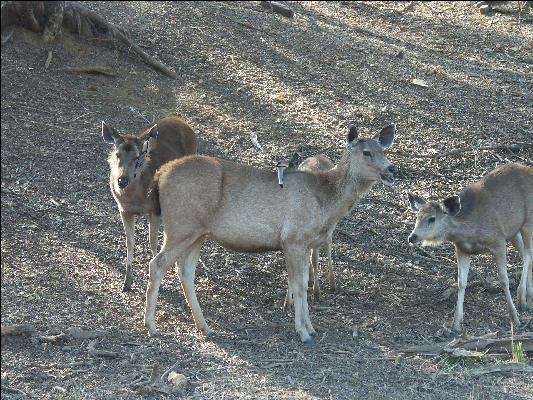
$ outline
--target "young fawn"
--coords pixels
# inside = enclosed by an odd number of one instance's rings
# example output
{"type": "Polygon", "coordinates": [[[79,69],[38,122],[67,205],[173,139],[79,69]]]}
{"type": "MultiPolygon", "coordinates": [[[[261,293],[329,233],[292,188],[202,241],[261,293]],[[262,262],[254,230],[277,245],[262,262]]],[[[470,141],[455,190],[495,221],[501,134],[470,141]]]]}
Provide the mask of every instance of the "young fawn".
{"type": "Polygon", "coordinates": [[[346,215],[362,195],[378,182],[393,184],[395,168],[383,153],[383,149],[392,145],[396,126],[392,124],[383,129],[374,139],[358,139],[357,129],[351,125],[347,137],[347,147],[338,165],[328,171],[286,171],[283,189],[279,185],[276,173],[217,158],[202,156],[189,156],[167,163],[156,173],[153,199],[156,211],[160,211],[164,228],[164,242],[161,250],[150,263],[150,276],[147,288],[144,322],[151,336],[158,335],[154,320],[158,292],[161,281],[166,272],[176,261],[180,261],[178,272],[185,295],[192,312],[197,328],[205,334],[211,333],[198,302],[194,287],[195,270],[203,242],[208,237],[229,249],[242,252],[283,251],[287,265],[289,286],[293,295],[296,330],[303,343],[313,343],[311,336],[316,334],[309,316],[307,297],[310,250],[325,242],[340,219],[346,215]]]}
{"type": "Polygon", "coordinates": [[[197,150],[197,140],[194,131],[182,120],[177,117],[168,117],[158,121],[150,128],[146,129],[135,135],[121,135],[113,128],[102,122],[102,136],[104,141],[114,145],[108,159],[110,170],[109,183],[112,194],[117,203],[126,235],[127,254],[126,261],[126,274],[123,288],[124,292],[130,290],[133,278],[131,266],[133,257],[135,222],[136,215],[149,214],[149,234],[150,246],[154,256],[157,252],[157,237],[160,221],[160,216],[152,212],[153,203],[149,197],[148,192],[152,184],[155,171],[162,165],[167,162],[185,155],[195,154],[197,150]]]}
{"type": "Polygon", "coordinates": [[[457,196],[450,197],[441,202],[427,201],[418,196],[408,193],[408,198],[412,209],[417,213],[415,226],[408,238],[409,244],[437,245],[450,240],[455,246],[458,268],[458,296],[452,330],[456,334],[460,333],[463,316],[463,304],[469,269],[471,255],[488,252],[493,255],[498,268],[498,276],[506,297],[508,309],[513,322],[519,328],[520,322],[509,289],[509,282],[507,274],[507,265],[506,242],[510,241],[519,252],[523,260],[523,268],[518,291],[519,309],[525,312],[533,299],[532,268],[533,251],[532,247],[533,225],[533,169],[518,163],[512,163],[500,167],[489,173],[479,181],[468,186],[457,196]]]}

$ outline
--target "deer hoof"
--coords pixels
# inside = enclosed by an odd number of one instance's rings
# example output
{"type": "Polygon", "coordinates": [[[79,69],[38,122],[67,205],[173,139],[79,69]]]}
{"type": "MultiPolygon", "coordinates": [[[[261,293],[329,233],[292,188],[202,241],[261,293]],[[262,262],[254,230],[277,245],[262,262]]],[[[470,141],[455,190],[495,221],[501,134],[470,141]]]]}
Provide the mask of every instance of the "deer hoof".
{"type": "Polygon", "coordinates": [[[308,344],[311,345],[315,343],[315,341],[311,338],[310,337],[304,340],[303,341],[304,344],[308,344]]]}
{"type": "Polygon", "coordinates": [[[150,337],[153,338],[160,338],[161,336],[161,334],[159,332],[155,331],[154,332],[150,331],[149,334],[150,337]]]}
{"type": "Polygon", "coordinates": [[[315,335],[316,337],[317,333],[316,331],[311,331],[313,332],[309,332],[309,335],[314,337],[315,335]]]}
{"type": "Polygon", "coordinates": [[[450,333],[454,335],[455,336],[460,336],[461,334],[461,332],[455,329],[450,329],[450,333]]]}
{"type": "Polygon", "coordinates": [[[526,312],[530,311],[529,307],[524,305],[519,305],[518,310],[521,312],[526,312]]]}

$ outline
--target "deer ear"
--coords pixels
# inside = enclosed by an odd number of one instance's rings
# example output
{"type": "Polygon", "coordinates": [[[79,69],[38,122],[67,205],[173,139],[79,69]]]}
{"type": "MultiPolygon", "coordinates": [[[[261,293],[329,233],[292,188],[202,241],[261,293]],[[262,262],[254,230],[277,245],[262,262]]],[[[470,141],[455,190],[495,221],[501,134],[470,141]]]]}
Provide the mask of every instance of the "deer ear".
{"type": "Polygon", "coordinates": [[[457,215],[461,209],[461,206],[460,197],[456,195],[457,196],[452,196],[446,199],[442,202],[443,204],[443,211],[448,214],[448,215],[453,216],[457,215]]]}
{"type": "Polygon", "coordinates": [[[107,125],[103,120],[102,123],[102,134],[103,140],[107,143],[118,145],[121,140],[122,142],[122,137],[111,127],[107,125]]]}
{"type": "Polygon", "coordinates": [[[407,192],[408,200],[410,204],[411,208],[414,212],[418,212],[419,209],[426,203],[425,199],[419,196],[413,194],[409,192],[407,192]]]}
{"type": "Polygon", "coordinates": [[[158,127],[156,123],[150,130],[149,129],[148,135],[156,139],[157,139],[158,133],[158,127]]]}
{"type": "Polygon", "coordinates": [[[353,124],[352,123],[349,127],[347,137],[347,144],[353,147],[353,142],[358,139],[358,134],[357,127],[353,124]]]}
{"type": "Polygon", "coordinates": [[[383,148],[387,148],[392,145],[396,131],[396,127],[394,123],[392,123],[388,125],[382,128],[382,129],[373,139],[377,141],[380,145],[383,148]]]}

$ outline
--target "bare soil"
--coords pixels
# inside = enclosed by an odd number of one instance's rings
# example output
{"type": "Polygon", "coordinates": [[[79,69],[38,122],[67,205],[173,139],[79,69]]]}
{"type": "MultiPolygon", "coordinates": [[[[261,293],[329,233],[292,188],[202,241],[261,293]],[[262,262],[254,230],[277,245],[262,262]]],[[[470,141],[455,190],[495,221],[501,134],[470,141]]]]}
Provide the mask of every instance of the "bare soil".
{"type": "MultiPolygon", "coordinates": [[[[512,161],[533,165],[532,150],[480,150],[480,146],[532,142],[533,121],[533,26],[515,14],[480,15],[476,2],[367,2],[285,2],[296,12],[292,20],[264,9],[258,2],[84,2],[118,26],[149,53],[178,72],[175,81],[149,68],[127,49],[105,42],[68,36],[48,46],[37,35],[18,28],[1,51],[1,324],[30,324],[42,335],[56,335],[77,327],[100,333],[94,348],[116,352],[117,357],[92,357],[87,349],[91,339],[71,338],[59,343],[44,343],[22,335],[2,337],[2,398],[79,399],[177,398],[136,384],[149,378],[156,360],[161,374],[172,366],[190,380],[183,397],[205,399],[467,399],[524,399],[533,397],[533,376],[520,372],[474,375],[473,370],[510,363],[511,354],[487,355],[476,360],[402,353],[403,348],[444,340],[442,326],[451,324],[456,297],[440,298],[457,279],[452,245],[431,249],[409,248],[406,238],[415,222],[404,197],[407,189],[434,199],[453,194],[499,165],[512,161]],[[107,184],[109,147],[101,140],[100,121],[132,134],[167,115],[180,115],[197,131],[201,152],[273,170],[276,159],[289,159],[297,150],[305,157],[322,152],[336,161],[345,144],[346,128],[355,121],[363,137],[373,135],[390,120],[398,125],[397,139],[387,155],[402,170],[393,191],[377,185],[338,226],[333,251],[339,291],[329,292],[324,267],[321,276],[323,295],[318,303],[310,299],[311,318],[319,334],[315,345],[302,345],[294,330],[292,313],[281,311],[286,289],[286,271],[281,253],[247,255],[230,252],[211,242],[205,243],[197,273],[197,293],[209,324],[218,334],[206,340],[196,329],[174,270],[164,279],[156,316],[162,338],[149,339],[142,323],[150,251],[146,217],[138,218],[133,292],[121,293],[126,251],[122,223],[107,184]],[[114,71],[115,77],[67,72],[63,68],[98,65],[114,71]],[[465,147],[469,150],[439,158],[411,156],[441,153],[465,147]],[[46,70],[47,50],[52,50],[52,62],[46,70]],[[413,79],[425,80],[427,87],[413,85],[413,79]],[[256,134],[262,150],[252,143],[251,134],[256,134]]],[[[502,290],[498,288],[496,270],[489,256],[474,259],[465,301],[464,328],[470,336],[511,329],[502,290]]],[[[515,294],[521,259],[510,250],[511,291],[515,294]]],[[[531,331],[531,313],[520,314],[526,331],[531,331]]]]}

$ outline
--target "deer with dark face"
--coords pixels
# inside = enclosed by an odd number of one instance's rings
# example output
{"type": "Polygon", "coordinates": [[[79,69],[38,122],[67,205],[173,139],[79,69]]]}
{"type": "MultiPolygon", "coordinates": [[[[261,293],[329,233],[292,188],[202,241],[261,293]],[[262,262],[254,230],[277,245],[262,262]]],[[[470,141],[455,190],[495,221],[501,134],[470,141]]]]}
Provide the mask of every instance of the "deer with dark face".
{"type": "Polygon", "coordinates": [[[519,328],[520,322],[509,289],[509,280],[507,274],[507,259],[506,242],[510,241],[519,252],[523,260],[523,268],[518,291],[520,311],[527,311],[533,299],[532,269],[533,249],[532,241],[533,233],[533,169],[518,163],[512,163],[497,168],[478,181],[468,186],[457,196],[450,197],[441,202],[427,201],[421,197],[408,193],[408,199],[412,209],[417,213],[415,226],[408,238],[409,244],[437,245],[450,240],[455,246],[458,268],[458,296],[452,330],[456,335],[460,333],[463,316],[463,304],[470,264],[470,256],[479,253],[491,253],[497,263],[499,280],[506,297],[508,310],[515,325],[519,328]]]}
{"type": "Polygon", "coordinates": [[[195,270],[203,242],[208,237],[228,249],[243,252],[283,251],[288,271],[288,282],[293,298],[295,314],[295,329],[304,343],[312,343],[312,335],[316,334],[309,316],[307,297],[310,251],[325,242],[340,219],[350,212],[361,196],[378,182],[393,184],[395,168],[382,151],[392,144],[396,127],[392,124],[384,128],[374,139],[358,139],[357,129],[351,125],[347,137],[347,146],[338,165],[326,171],[285,171],[283,189],[279,185],[277,173],[213,157],[189,156],[165,164],[156,174],[154,181],[154,208],[161,211],[164,229],[164,241],[162,249],[150,263],[150,276],[146,294],[145,323],[151,336],[158,335],[154,321],[156,304],[160,283],[167,270],[179,260],[178,272],[184,292],[198,329],[207,335],[211,332],[205,320],[194,290],[195,270]]]}
{"type": "Polygon", "coordinates": [[[177,117],[168,117],[158,121],[151,127],[142,131],[136,135],[121,135],[113,128],[102,122],[102,136],[104,141],[114,145],[108,159],[110,170],[109,185],[114,198],[117,203],[126,235],[127,254],[126,261],[126,273],[123,290],[129,291],[133,280],[131,267],[135,240],[134,236],[136,215],[149,214],[149,236],[150,246],[153,254],[157,254],[157,238],[160,221],[159,215],[153,213],[153,203],[150,198],[149,193],[155,171],[162,165],[167,162],[186,155],[195,154],[197,150],[197,140],[194,131],[184,121],[177,117]]]}

